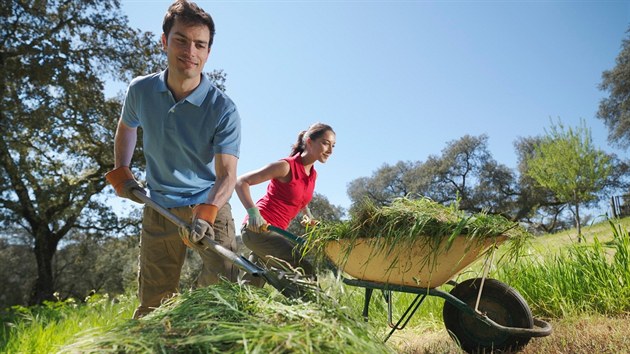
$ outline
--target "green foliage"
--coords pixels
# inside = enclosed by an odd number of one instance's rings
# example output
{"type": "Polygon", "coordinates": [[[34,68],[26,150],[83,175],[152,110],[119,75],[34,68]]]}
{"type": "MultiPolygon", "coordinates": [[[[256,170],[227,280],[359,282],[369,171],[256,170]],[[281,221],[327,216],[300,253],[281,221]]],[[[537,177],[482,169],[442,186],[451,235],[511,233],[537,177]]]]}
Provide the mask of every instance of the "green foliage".
{"type": "Polygon", "coordinates": [[[460,208],[472,213],[484,210],[493,214],[511,215],[515,206],[517,191],[514,174],[508,167],[495,161],[488,149],[488,139],[487,135],[475,136],[465,135],[459,139],[448,142],[439,156],[430,155],[426,161],[400,161],[393,165],[385,164],[375,171],[371,177],[361,177],[350,182],[348,191],[353,207],[367,197],[380,205],[386,205],[396,198],[411,196],[425,196],[445,205],[458,199],[460,208]]]}
{"type": "Polygon", "coordinates": [[[604,71],[602,75],[602,81],[600,85],[601,90],[607,92],[609,96],[602,99],[597,113],[597,117],[603,120],[609,131],[608,140],[613,143],[617,143],[620,147],[630,148],[630,38],[626,37],[622,42],[622,49],[616,59],[616,64],[613,69],[604,71]]]}
{"type": "Polygon", "coordinates": [[[613,235],[612,241],[603,244],[596,236],[593,243],[581,245],[573,244],[555,253],[538,255],[534,254],[528,258],[522,258],[514,265],[506,265],[499,270],[498,277],[515,288],[527,299],[532,310],[538,314],[557,318],[588,313],[596,313],[608,315],[616,315],[630,312],[630,236],[627,229],[610,221],[611,231],[613,235]]]}
{"type": "Polygon", "coordinates": [[[67,236],[73,242],[57,251],[53,264],[57,275],[55,289],[61,299],[71,297],[79,299],[85,298],[89,293],[94,292],[112,294],[123,294],[128,287],[136,284],[138,255],[139,250],[137,246],[138,240],[137,236],[98,239],[78,233],[67,236]]]}
{"type": "Polygon", "coordinates": [[[519,192],[516,204],[517,208],[513,218],[527,224],[530,229],[544,233],[551,233],[572,227],[573,220],[565,220],[564,216],[566,208],[566,203],[558,201],[553,191],[540,185],[535,179],[528,175],[528,162],[534,154],[536,148],[540,143],[543,137],[527,137],[519,138],[515,143],[515,148],[517,153],[518,163],[517,169],[519,174],[518,180],[519,192]]]}
{"type": "Polygon", "coordinates": [[[580,202],[588,202],[597,198],[596,192],[602,188],[611,168],[608,155],[593,146],[590,130],[582,120],[582,125],[575,129],[570,127],[566,129],[561,123],[552,126],[535,150],[534,156],[528,161],[529,169],[528,174],[536,179],[539,184],[552,190],[565,201],[580,202]]]}
{"type": "Polygon", "coordinates": [[[76,334],[87,329],[114,325],[130,318],[137,304],[134,296],[120,296],[114,299],[101,295],[95,295],[87,299],[85,303],[79,303],[71,299],[53,302],[45,301],[42,305],[27,307],[17,306],[4,310],[1,317],[0,352],[11,353],[49,353],[56,352],[59,347],[71,341],[76,334]]]}
{"type": "Polygon", "coordinates": [[[534,153],[527,162],[528,167],[527,174],[537,181],[542,186],[554,192],[559,201],[572,205],[576,220],[576,226],[580,235],[580,219],[579,206],[602,198],[601,192],[604,188],[612,169],[610,158],[607,154],[593,146],[592,139],[590,131],[582,120],[581,125],[575,129],[571,127],[565,129],[561,122],[552,125],[550,129],[535,148],[534,153]]]}

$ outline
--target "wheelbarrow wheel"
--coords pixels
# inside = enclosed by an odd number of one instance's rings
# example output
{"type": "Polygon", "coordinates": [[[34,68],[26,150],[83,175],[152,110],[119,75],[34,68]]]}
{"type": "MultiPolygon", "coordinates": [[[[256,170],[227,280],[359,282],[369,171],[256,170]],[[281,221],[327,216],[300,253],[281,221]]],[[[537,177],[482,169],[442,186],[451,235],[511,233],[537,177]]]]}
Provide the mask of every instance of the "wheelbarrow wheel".
{"type": "MultiPolygon", "coordinates": [[[[514,352],[519,350],[527,344],[532,337],[519,336],[505,332],[486,324],[447,301],[443,309],[443,319],[450,336],[459,344],[462,349],[469,353],[489,353],[514,352]]],[[[485,279],[478,307],[479,311],[495,322],[503,326],[519,328],[533,328],[534,322],[530,308],[521,295],[514,289],[496,279],[485,279]]],[[[474,309],[477,299],[481,278],[465,280],[453,288],[449,293],[474,309]]]]}

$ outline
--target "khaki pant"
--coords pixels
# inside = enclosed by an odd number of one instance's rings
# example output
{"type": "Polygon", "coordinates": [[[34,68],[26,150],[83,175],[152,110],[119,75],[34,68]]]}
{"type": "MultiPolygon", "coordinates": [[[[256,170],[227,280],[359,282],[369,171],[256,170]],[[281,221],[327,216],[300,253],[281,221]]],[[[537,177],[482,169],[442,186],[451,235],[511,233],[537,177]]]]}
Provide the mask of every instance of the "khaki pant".
{"type": "MultiPolygon", "coordinates": [[[[138,282],[139,287],[138,292],[140,304],[135,311],[133,317],[139,318],[154,310],[166,299],[179,292],[179,286],[181,270],[185,260],[187,247],[180,238],[177,226],[149,206],[144,208],[140,246],[138,282]]],[[[233,264],[211,251],[200,254],[203,261],[203,268],[196,281],[198,288],[217,283],[221,277],[231,281],[237,281],[238,269],[233,264]]],[[[214,227],[215,241],[231,251],[236,251],[235,230],[230,204],[226,204],[218,212],[214,227]]],[[[192,218],[192,207],[185,207],[173,208],[169,210],[181,219],[189,222],[192,218]]]]}
{"type": "MultiPolygon", "coordinates": [[[[252,251],[251,260],[258,265],[265,268],[274,267],[280,269],[288,269],[287,265],[281,261],[277,261],[276,258],[288,262],[293,269],[302,268],[306,276],[313,276],[315,273],[314,268],[310,262],[302,258],[300,246],[293,243],[283,236],[274,232],[258,233],[253,232],[243,227],[241,232],[243,242],[248,249],[252,251]]],[[[253,285],[261,287],[265,284],[264,279],[246,274],[243,276],[243,280],[253,285]]]]}

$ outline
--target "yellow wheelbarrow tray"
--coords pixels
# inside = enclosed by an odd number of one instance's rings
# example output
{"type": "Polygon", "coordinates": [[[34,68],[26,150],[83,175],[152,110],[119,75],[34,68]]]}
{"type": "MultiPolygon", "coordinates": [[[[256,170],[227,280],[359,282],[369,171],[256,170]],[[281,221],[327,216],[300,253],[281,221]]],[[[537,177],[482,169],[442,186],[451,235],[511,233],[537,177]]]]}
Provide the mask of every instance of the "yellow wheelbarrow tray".
{"type": "Polygon", "coordinates": [[[472,239],[462,235],[449,239],[445,237],[437,239],[423,236],[416,238],[416,242],[410,244],[406,242],[392,245],[385,240],[376,238],[363,238],[331,240],[326,243],[325,252],[328,258],[337,266],[340,271],[358,279],[394,285],[401,285],[425,288],[433,288],[443,284],[490,250],[506,240],[506,236],[478,239],[472,239]]]}

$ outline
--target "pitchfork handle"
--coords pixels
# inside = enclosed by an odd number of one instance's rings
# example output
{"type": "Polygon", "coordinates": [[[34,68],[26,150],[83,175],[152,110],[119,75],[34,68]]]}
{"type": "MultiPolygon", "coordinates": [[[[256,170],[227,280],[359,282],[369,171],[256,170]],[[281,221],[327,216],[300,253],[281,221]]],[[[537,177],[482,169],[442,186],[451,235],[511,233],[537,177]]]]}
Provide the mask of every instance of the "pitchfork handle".
{"type": "MultiPolygon", "coordinates": [[[[264,270],[258,267],[243,257],[242,257],[205,236],[201,241],[206,248],[216,253],[228,261],[234,264],[242,270],[256,276],[260,275],[264,270]]],[[[191,226],[172,213],[171,211],[157,203],[140,190],[134,189],[133,193],[135,196],[179,227],[189,228],[191,226]]]]}

